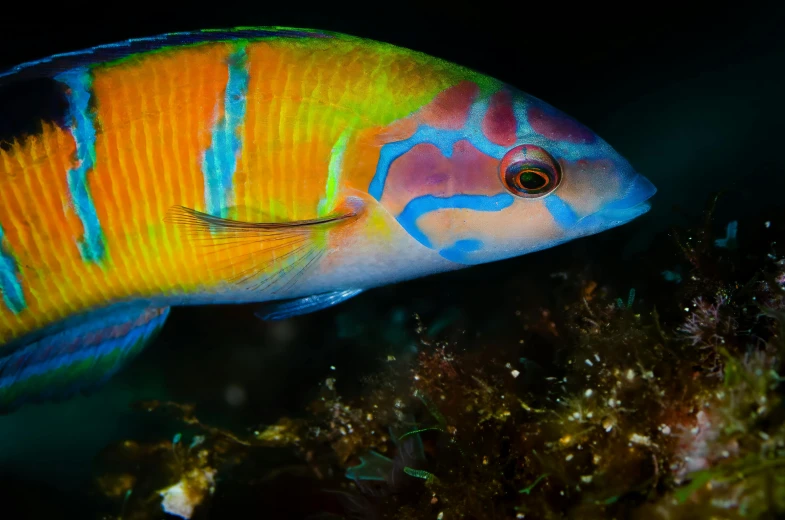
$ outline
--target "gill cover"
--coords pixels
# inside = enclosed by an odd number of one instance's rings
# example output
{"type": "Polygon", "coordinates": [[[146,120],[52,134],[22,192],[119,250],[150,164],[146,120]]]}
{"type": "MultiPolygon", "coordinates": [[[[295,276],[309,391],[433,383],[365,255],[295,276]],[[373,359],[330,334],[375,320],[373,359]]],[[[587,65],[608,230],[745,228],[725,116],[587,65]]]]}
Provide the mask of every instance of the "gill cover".
{"type": "Polygon", "coordinates": [[[385,143],[369,191],[421,245],[436,251],[443,257],[457,263],[469,265],[498,260],[542,249],[620,225],[646,212],[649,208],[647,201],[657,189],[604,141],[580,123],[538,99],[505,85],[482,88],[467,80],[442,92],[429,104],[410,117],[407,123],[413,130],[401,138],[385,143]]]}

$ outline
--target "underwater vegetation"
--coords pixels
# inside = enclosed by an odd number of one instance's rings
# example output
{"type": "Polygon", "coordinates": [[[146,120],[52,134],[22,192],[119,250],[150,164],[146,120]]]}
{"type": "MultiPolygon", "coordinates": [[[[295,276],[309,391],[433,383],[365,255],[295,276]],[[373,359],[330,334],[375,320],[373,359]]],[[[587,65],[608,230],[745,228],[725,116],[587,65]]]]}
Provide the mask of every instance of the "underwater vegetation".
{"type": "Polygon", "coordinates": [[[785,512],[785,407],[782,402],[785,355],[785,220],[714,223],[715,196],[701,221],[689,228],[674,229],[653,246],[648,260],[637,266],[649,277],[643,288],[614,286],[614,279],[595,280],[588,268],[562,273],[550,281],[559,288],[543,300],[519,299],[504,327],[514,329],[515,342],[468,333],[455,323],[428,323],[416,315],[412,332],[420,344],[410,356],[387,355],[382,370],[367,375],[361,391],[343,396],[338,376],[319,381],[319,395],[304,413],[243,431],[232,431],[205,423],[192,405],[148,401],[137,405],[141,412],[165,414],[180,422],[182,434],[155,442],[129,440],[107,447],[96,462],[93,495],[101,503],[104,519],[205,518],[270,518],[444,520],[595,518],[772,518],[785,512]]]}

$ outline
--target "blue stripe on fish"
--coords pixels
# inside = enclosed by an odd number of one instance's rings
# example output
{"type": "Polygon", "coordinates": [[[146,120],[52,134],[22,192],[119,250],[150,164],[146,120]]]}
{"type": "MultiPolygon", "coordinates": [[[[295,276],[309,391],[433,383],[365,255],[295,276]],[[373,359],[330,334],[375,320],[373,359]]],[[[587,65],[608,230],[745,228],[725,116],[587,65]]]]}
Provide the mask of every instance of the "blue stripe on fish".
{"type": "Polygon", "coordinates": [[[448,158],[452,156],[454,145],[460,141],[465,140],[472,144],[477,150],[491,157],[501,159],[509,148],[491,142],[482,131],[482,120],[489,108],[489,98],[487,97],[474,103],[471,107],[467,121],[463,128],[457,130],[439,129],[426,125],[420,125],[412,136],[404,140],[385,144],[381,150],[375,173],[369,185],[368,193],[376,199],[381,200],[390,166],[395,160],[419,144],[431,144],[437,147],[444,156],[448,158]]]}
{"type": "Polygon", "coordinates": [[[433,248],[429,238],[418,228],[417,220],[422,216],[430,212],[445,209],[467,209],[486,212],[499,211],[508,207],[514,203],[514,197],[508,193],[501,193],[493,196],[460,194],[447,197],[438,197],[431,195],[420,196],[410,201],[396,218],[399,224],[414,238],[426,247],[433,248]]]}
{"type": "Polygon", "coordinates": [[[489,156],[501,159],[508,149],[494,144],[487,140],[479,129],[477,131],[437,129],[426,125],[421,125],[412,136],[404,140],[385,144],[380,151],[380,155],[375,174],[370,183],[368,190],[369,194],[378,200],[381,200],[389,169],[394,160],[406,153],[419,144],[431,144],[437,147],[444,156],[448,158],[452,156],[454,145],[460,141],[466,140],[479,150],[489,156]]]}
{"type": "Polygon", "coordinates": [[[205,152],[202,167],[205,183],[205,204],[206,212],[214,216],[227,217],[227,208],[234,205],[234,189],[233,184],[238,155],[242,147],[241,132],[246,112],[246,99],[249,81],[249,76],[246,51],[243,46],[229,57],[229,74],[223,102],[224,106],[223,114],[213,128],[211,147],[205,152]]]}
{"type": "Polygon", "coordinates": [[[95,161],[96,134],[93,111],[89,107],[91,95],[92,78],[87,69],[74,69],[58,75],[54,78],[69,87],[68,93],[70,128],[76,144],[76,166],[67,172],[67,183],[75,211],[83,226],[84,234],[77,244],[82,258],[88,262],[100,262],[106,256],[102,229],[88,185],[88,174],[92,171],[95,161]]]}
{"type": "Polygon", "coordinates": [[[570,143],[563,141],[551,139],[535,132],[528,121],[527,113],[530,104],[536,104],[547,110],[556,110],[555,108],[532,95],[526,94],[525,96],[515,97],[513,104],[513,112],[517,123],[516,134],[519,141],[536,145],[542,147],[555,154],[555,158],[570,161],[587,160],[591,161],[615,154],[614,150],[605,142],[598,138],[592,144],[578,143],[570,143]]]}
{"type": "Polygon", "coordinates": [[[448,260],[462,264],[470,264],[474,263],[469,259],[469,254],[475,251],[481,250],[483,246],[483,242],[476,239],[462,239],[456,241],[453,245],[439,251],[440,255],[448,260]]]}
{"type": "Polygon", "coordinates": [[[368,193],[377,200],[381,200],[389,169],[394,160],[406,153],[419,144],[427,143],[436,146],[444,156],[449,158],[452,154],[454,143],[463,138],[462,132],[455,130],[441,130],[425,125],[421,125],[412,136],[404,140],[385,144],[381,149],[375,174],[370,183],[368,193]]]}
{"type": "Polygon", "coordinates": [[[478,100],[471,106],[467,120],[464,127],[469,134],[467,138],[478,150],[487,155],[501,160],[510,148],[505,146],[499,145],[489,140],[482,130],[482,122],[490,106],[490,94],[478,100]]]}
{"type": "Polygon", "coordinates": [[[577,215],[571,207],[559,197],[555,194],[545,197],[543,200],[545,206],[559,226],[566,229],[574,225],[579,219],[577,215]]]}
{"type": "Polygon", "coordinates": [[[11,350],[10,354],[0,357],[0,413],[6,413],[26,403],[69,397],[77,393],[95,389],[104,383],[133,358],[149,343],[163,326],[169,313],[169,308],[152,308],[137,305],[98,311],[69,321],[53,333],[45,335],[11,350]]]}
{"type": "Polygon", "coordinates": [[[26,308],[26,304],[19,276],[18,268],[15,260],[11,253],[3,244],[4,238],[4,232],[2,226],[0,226],[0,289],[5,305],[16,315],[26,308]]]}

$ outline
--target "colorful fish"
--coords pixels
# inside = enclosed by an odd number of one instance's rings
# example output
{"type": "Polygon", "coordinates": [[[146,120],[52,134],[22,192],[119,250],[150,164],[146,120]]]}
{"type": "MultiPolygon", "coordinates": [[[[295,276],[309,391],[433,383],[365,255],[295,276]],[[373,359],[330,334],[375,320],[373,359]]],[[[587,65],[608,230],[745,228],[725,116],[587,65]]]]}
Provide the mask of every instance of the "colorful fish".
{"type": "Polygon", "coordinates": [[[102,383],[145,346],[165,322],[170,306],[268,301],[260,315],[268,319],[285,318],[334,305],[369,288],[533,252],[622,224],[646,212],[655,187],[591,130],[538,99],[482,74],[411,50],[331,32],[272,27],[180,33],[127,41],[23,64],[0,76],[0,406],[9,410],[23,403],[71,395],[102,383]]]}

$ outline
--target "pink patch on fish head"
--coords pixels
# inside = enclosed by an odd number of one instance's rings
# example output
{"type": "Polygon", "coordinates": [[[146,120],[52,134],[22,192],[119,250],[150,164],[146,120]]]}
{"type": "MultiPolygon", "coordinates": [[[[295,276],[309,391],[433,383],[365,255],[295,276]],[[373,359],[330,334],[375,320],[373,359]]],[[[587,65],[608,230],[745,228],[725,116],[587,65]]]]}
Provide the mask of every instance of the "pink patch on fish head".
{"type": "Polygon", "coordinates": [[[575,120],[553,108],[543,104],[532,104],[527,111],[527,119],[532,129],[539,134],[555,141],[562,141],[579,144],[590,144],[595,142],[596,138],[595,134],[583,125],[575,120]]]}
{"type": "Polygon", "coordinates": [[[425,106],[420,113],[420,122],[436,128],[457,130],[463,127],[467,120],[471,106],[479,93],[479,88],[474,82],[464,81],[445,90],[437,95],[432,102],[425,106]]]}
{"type": "Polygon", "coordinates": [[[511,94],[505,90],[501,90],[493,95],[490,100],[489,106],[482,122],[482,130],[485,136],[493,143],[503,146],[510,146],[516,143],[516,136],[517,124],[513,108],[511,94]]]}
{"type": "Polygon", "coordinates": [[[499,160],[477,150],[470,142],[463,140],[455,143],[450,157],[445,157],[437,147],[428,143],[420,143],[399,157],[391,164],[381,202],[393,215],[399,214],[408,202],[418,197],[429,195],[440,197],[448,197],[459,194],[494,195],[504,190],[498,175],[499,160]]]}

